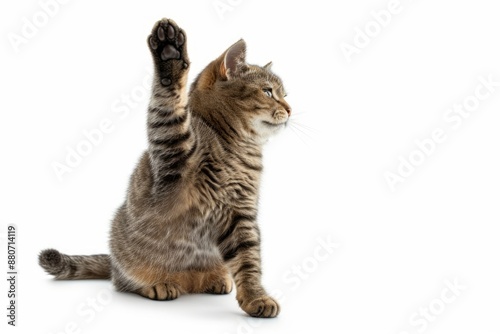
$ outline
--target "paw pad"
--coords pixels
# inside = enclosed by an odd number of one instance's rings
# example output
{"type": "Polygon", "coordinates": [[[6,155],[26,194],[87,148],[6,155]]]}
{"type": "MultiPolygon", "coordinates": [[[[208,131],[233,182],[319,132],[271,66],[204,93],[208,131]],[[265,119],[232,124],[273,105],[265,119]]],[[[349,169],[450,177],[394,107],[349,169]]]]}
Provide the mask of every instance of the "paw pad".
{"type": "Polygon", "coordinates": [[[173,20],[163,19],[156,23],[149,38],[149,45],[158,70],[159,70],[160,83],[164,86],[169,86],[181,78],[189,66],[189,61],[185,44],[186,39],[185,34],[176,24],[173,20]]]}

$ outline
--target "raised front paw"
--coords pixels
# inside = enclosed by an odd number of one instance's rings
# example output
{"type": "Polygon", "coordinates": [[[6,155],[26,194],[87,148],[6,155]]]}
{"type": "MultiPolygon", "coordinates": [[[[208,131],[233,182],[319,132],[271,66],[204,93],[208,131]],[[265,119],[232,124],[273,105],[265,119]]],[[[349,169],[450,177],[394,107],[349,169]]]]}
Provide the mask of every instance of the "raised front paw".
{"type": "Polygon", "coordinates": [[[170,19],[162,19],[155,24],[148,39],[150,49],[152,53],[158,73],[160,77],[160,81],[163,86],[168,86],[181,79],[186,72],[190,62],[188,57],[186,45],[186,36],[184,31],[178,27],[176,23],[170,19]]]}
{"type": "Polygon", "coordinates": [[[273,318],[277,316],[280,311],[280,307],[278,303],[271,297],[267,296],[262,296],[249,301],[243,300],[240,304],[241,308],[252,317],[267,318],[273,318]]]}

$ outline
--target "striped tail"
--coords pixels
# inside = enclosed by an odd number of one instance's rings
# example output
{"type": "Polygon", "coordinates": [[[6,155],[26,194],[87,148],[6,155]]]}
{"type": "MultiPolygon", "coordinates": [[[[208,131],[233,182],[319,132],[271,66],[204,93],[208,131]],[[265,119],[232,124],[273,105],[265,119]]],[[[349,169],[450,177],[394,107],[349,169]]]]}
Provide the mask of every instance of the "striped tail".
{"type": "Polygon", "coordinates": [[[39,264],[46,272],[52,275],[57,279],[65,280],[86,279],[110,279],[111,275],[111,267],[110,256],[106,254],[85,256],[71,256],[63,254],[54,249],[46,249],[41,252],[39,256],[39,264]]]}

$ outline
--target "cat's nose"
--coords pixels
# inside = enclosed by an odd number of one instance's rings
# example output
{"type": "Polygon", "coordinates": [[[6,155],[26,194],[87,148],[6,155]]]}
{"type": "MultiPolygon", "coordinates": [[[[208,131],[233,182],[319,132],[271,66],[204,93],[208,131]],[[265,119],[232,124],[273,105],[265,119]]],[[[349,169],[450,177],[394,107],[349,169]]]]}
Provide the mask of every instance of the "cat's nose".
{"type": "Polygon", "coordinates": [[[290,118],[292,110],[291,107],[287,106],[286,109],[288,115],[290,118]]]}

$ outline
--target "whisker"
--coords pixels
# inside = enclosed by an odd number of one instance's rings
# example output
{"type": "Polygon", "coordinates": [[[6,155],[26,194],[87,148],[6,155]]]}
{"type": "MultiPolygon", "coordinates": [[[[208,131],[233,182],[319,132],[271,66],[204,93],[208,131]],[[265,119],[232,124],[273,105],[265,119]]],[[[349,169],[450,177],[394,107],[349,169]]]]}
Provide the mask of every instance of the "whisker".
{"type": "Polygon", "coordinates": [[[312,127],[306,125],[301,122],[299,122],[296,120],[294,120],[290,119],[290,123],[294,125],[297,128],[299,128],[305,132],[307,132],[312,135],[314,135],[318,134],[318,130],[312,127]]]}
{"type": "Polygon", "coordinates": [[[313,139],[312,135],[308,133],[302,129],[301,129],[295,124],[291,124],[291,128],[292,128],[299,132],[303,135],[310,139],[313,139]]]}
{"type": "Polygon", "coordinates": [[[318,133],[318,131],[317,129],[299,122],[295,121],[293,123],[294,125],[312,133],[318,133]]]}
{"type": "Polygon", "coordinates": [[[303,144],[307,146],[311,146],[298,134],[300,133],[296,132],[295,128],[292,126],[290,126],[290,128],[292,131],[303,144]]]}

